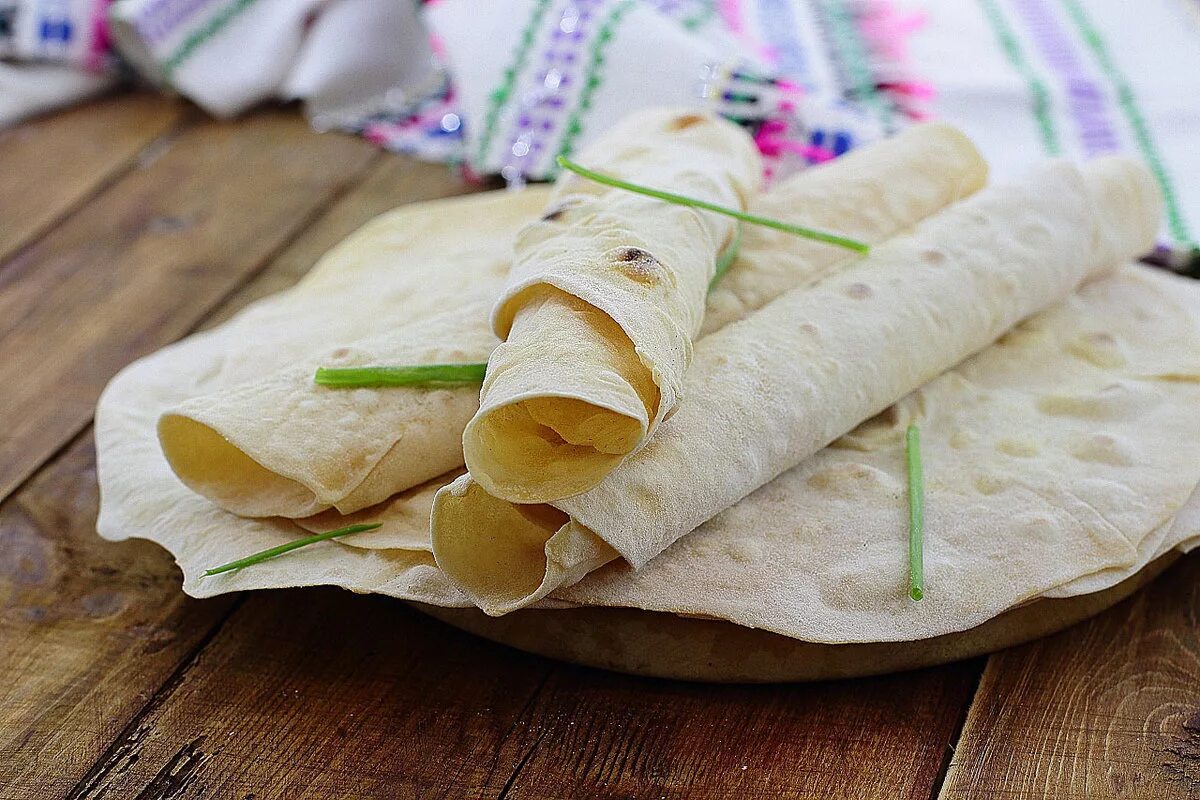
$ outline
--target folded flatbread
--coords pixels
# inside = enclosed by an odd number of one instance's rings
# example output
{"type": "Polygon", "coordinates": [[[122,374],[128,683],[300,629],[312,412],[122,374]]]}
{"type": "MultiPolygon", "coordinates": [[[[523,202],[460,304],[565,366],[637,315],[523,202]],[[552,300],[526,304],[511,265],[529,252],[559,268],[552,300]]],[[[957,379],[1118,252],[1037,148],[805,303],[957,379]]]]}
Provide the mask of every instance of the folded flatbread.
{"type": "Polygon", "coordinates": [[[835,643],[920,639],[970,628],[1036,597],[1072,597],[1113,587],[1174,547],[1192,548],[1200,531],[1200,422],[1191,411],[1200,400],[1200,284],[1131,265],[1019,325],[990,347],[941,376],[691,532],[639,570],[620,559],[553,597],[590,606],[617,606],[713,616],[809,641],[835,643]],[[917,604],[909,599],[904,431],[909,422],[920,425],[926,494],[925,598],[917,604]]]}
{"type": "MultiPolygon", "coordinates": [[[[736,222],[728,217],[619,190],[566,172],[556,183],[544,216],[524,229],[516,240],[512,270],[491,318],[496,335],[505,341],[491,356],[481,392],[480,408],[463,433],[465,462],[490,492],[521,502],[539,502],[576,494],[592,487],[644,442],[675,406],[704,314],[707,290],[713,278],[720,251],[735,241],[736,222]]],[[[655,109],[628,116],[580,154],[587,168],[742,211],[757,192],[763,166],[747,131],[713,114],[655,109]]]]}
{"type": "MultiPolygon", "coordinates": [[[[1200,285],[1141,267],[1128,267],[1115,277],[1095,282],[1061,305],[1020,325],[1006,338],[860,428],[857,433],[786,473],[689,535],[638,572],[618,560],[555,595],[582,604],[614,604],[733,620],[817,642],[911,640],[960,631],[1038,596],[1074,596],[1108,588],[1170,549],[1195,547],[1200,530],[1195,495],[1180,507],[1180,497],[1200,480],[1200,421],[1192,412],[1200,398],[1200,285]],[[907,600],[901,426],[910,418],[922,425],[928,485],[927,596],[920,604],[907,600]],[[1084,399],[1074,417],[1038,413],[1038,398],[1046,393],[1084,399]],[[1044,508],[1062,496],[1078,496],[1104,514],[1117,509],[1108,528],[1076,501],[1062,511],[1044,508]],[[1013,432],[1041,444],[1034,456],[1012,455],[1013,432]],[[1087,403],[1136,391],[1138,402],[1114,403],[1101,415],[1087,403]],[[871,435],[891,441],[877,450],[863,449],[871,435]],[[878,437],[885,424],[896,428],[896,437],[878,437]],[[977,387],[974,382],[999,367],[1002,371],[977,387]],[[1019,414],[995,430],[994,420],[1019,414]],[[1156,550],[1144,550],[1160,531],[1156,550]],[[999,492],[992,478],[1009,481],[999,492]]],[[[287,520],[238,518],[179,484],[160,453],[153,431],[158,415],[252,331],[234,322],[138,361],[114,380],[100,402],[96,430],[102,503],[98,527],[107,538],[147,537],[170,549],[184,570],[186,592],[199,597],[249,589],[328,584],[446,606],[470,605],[436,567],[425,543],[414,550],[364,550],[349,545],[354,538],[312,546],[242,571],[201,579],[203,569],[285,542],[303,533],[287,520]]]]}
{"type": "MultiPolygon", "coordinates": [[[[478,387],[339,390],[318,386],[311,380],[317,366],[431,363],[429,359],[485,361],[497,343],[486,317],[508,271],[512,238],[547,205],[548,189],[540,188],[409,206],[378,218],[330,252],[297,288],[280,297],[278,305],[253,308],[241,315],[255,330],[243,347],[223,354],[210,392],[191,392],[158,423],[163,452],[186,485],[228,510],[247,516],[303,518],[332,509],[348,515],[410,489],[418,499],[433,496],[413,489],[463,464],[461,439],[464,426],[478,408],[478,387]]],[[[754,213],[820,228],[835,227],[870,243],[880,242],[983,186],[987,167],[968,140],[949,125],[922,125],[789,179],[751,203],[754,213]]],[[[746,228],[741,249],[756,256],[736,261],[709,298],[704,327],[708,331],[748,313],[789,288],[811,282],[850,258],[850,252],[758,227],[746,228]]],[[[357,539],[361,543],[392,548],[426,533],[395,521],[384,531],[357,539]]],[[[339,527],[335,513],[322,516],[315,524],[339,527]]]]}
{"type": "Polygon", "coordinates": [[[223,355],[215,374],[204,376],[219,391],[190,393],[190,399],[165,413],[157,426],[163,450],[181,480],[225,509],[247,516],[305,517],[333,507],[349,513],[421,483],[461,464],[461,429],[477,408],[478,386],[341,391],[318,386],[312,380],[317,366],[484,361],[497,342],[486,324],[486,314],[509,267],[509,241],[544,203],[544,191],[537,189],[507,195],[495,193],[418,205],[378,218],[328,253],[300,285],[281,296],[279,304],[251,308],[237,318],[255,331],[242,348],[223,355]],[[363,267],[387,262],[388,270],[363,267]]]}
{"type": "Polygon", "coordinates": [[[432,542],[438,566],[485,612],[496,615],[527,606],[619,557],[637,569],[686,534],[904,396],[997,339],[1019,321],[1063,299],[1080,286],[1151,247],[1161,213],[1152,176],[1136,162],[1113,158],[1094,162],[1082,170],[1066,162],[1054,162],[1009,185],[988,188],[924,221],[910,234],[887,241],[866,258],[835,273],[815,287],[791,290],[752,315],[701,340],[686,385],[688,400],[650,442],[591,491],[549,504],[519,505],[490,494],[467,474],[437,493],[432,516],[432,542]]]}
{"type": "MultiPolygon", "coordinates": [[[[726,619],[821,643],[913,640],[961,631],[1039,596],[1070,596],[1101,591],[1143,568],[1159,554],[1195,546],[1200,528],[1194,491],[1200,475],[1200,284],[1131,265],[1021,324],[999,341],[710,520],[636,572],[619,559],[537,605],[608,604],[726,619]],[[926,598],[918,604],[908,600],[902,430],[910,419],[921,425],[927,481],[926,598]]],[[[202,579],[202,570],[303,535],[292,520],[236,517],[181,484],[164,458],[154,431],[160,415],[192,398],[220,393],[331,345],[322,327],[360,337],[387,328],[386,306],[404,300],[390,294],[405,276],[396,264],[447,271],[438,223],[466,232],[468,219],[498,238],[537,213],[542,201],[529,202],[520,194],[492,194],[402,208],[379,219],[324,261],[299,287],[261,301],[214,330],[200,333],[132,364],[113,380],[100,399],[96,420],[101,535],[111,539],[148,538],[171,550],[183,570],[185,591],[199,597],[250,589],[327,584],[444,606],[470,605],[435,565],[423,517],[401,550],[356,547],[369,533],[313,545],[246,569],[202,579]]],[[[393,502],[363,511],[364,519],[386,520],[393,502]]],[[[760,258],[749,238],[742,252],[754,263],[760,258]]],[[[422,306],[420,289],[411,289],[413,308],[422,306]]]]}

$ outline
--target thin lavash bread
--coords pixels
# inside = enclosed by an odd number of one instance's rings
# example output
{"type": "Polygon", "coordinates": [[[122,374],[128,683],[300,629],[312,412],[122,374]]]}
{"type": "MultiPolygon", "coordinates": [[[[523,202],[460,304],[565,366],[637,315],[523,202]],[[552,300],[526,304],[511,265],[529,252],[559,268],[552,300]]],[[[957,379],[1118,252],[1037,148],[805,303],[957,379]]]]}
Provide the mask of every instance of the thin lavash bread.
{"type": "MultiPolygon", "coordinates": [[[[1088,286],[1065,303],[1031,319],[956,370],[968,369],[966,381],[949,373],[817,456],[824,464],[805,462],[736,504],[637,572],[617,561],[557,595],[568,601],[666,609],[765,626],[796,639],[863,641],[905,640],[961,630],[1037,596],[1100,591],[1142,568],[1156,553],[1194,544],[1200,525],[1177,495],[1197,481],[1200,439],[1192,433],[1199,357],[1200,288],[1193,283],[1134,266],[1088,286]],[[864,473],[864,486],[896,484],[902,474],[899,446],[884,428],[901,424],[920,411],[929,480],[929,593],[922,603],[903,602],[905,544],[901,498],[885,491],[873,495],[884,525],[844,512],[864,473]],[[1089,535],[1093,518],[1052,515],[1031,526],[1010,524],[1018,511],[1037,521],[1026,501],[1067,475],[1082,480],[1108,460],[1112,470],[1093,490],[1111,491],[1115,502],[1136,497],[1136,515],[1113,518],[1128,546],[1112,547],[1115,537],[1089,535]],[[1029,414],[1052,381],[1050,408],[1072,410],[1073,415],[1029,414]],[[946,461],[967,440],[976,440],[977,456],[962,466],[946,461]],[[991,424],[1009,408],[1024,412],[1022,423],[1000,432],[991,424]],[[1027,469],[1047,455],[1077,454],[1060,469],[1027,469]],[[1014,433],[1044,445],[1042,456],[1021,455],[1029,442],[1009,442],[1014,433]],[[696,576],[729,577],[728,590],[696,585],[696,576]],[[1016,560],[1000,574],[995,566],[1035,545],[1040,557],[1016,560]],[[950,491],[944,477],[962,474],[961,491],[950,491]],[[840,594],[829,589],[832,580],[852,574],[840,594]],[[933,522],[937,514],[953,514],[955,526],[933,522]],[[996,373],[981,393],[974,378],[996,373]],[[801,504],[796,485],[816,491],[801,504]],[[861,454],[883,463],[881,468],[857,461],[861,454]],[[1089,428],[1103,423],[1111,441],[1089,428]]],[[[245,519],[224,511],[178,482],[158,447],[154,428],[160,413],[184,400],[244,380],[246,374],[278,368],[297,348],[314,353],[329,344],[307,321],[341,324],[339,309],[373,302],[359,287],[386,288],[406,247],[422,252],[420,226],[432,209],[451,229],[473,219],[499,237],[506,205],[522,205],[527,219],[541,206],[516,195],[494,194],[403,208],[369,227],[371,240],[312,274],[313,290],[292,290],[261,302],[218,329],[194,336],[131,365],[113,380],[98,404],[96,432],[101,500],[99,531],[108,538],[145,537],[161,543],[180,561],[188,593],[201,597],[244,589],[329,584],[445,606],[469,605],[433,564],[427,539],[410,550],[363,550],[346,541],[316,544],[246,570],[200,579],[203,569],[291,540],[303,532],[286,519],[245,519]],[[286,329],[277,347],[256,347],[286,329]],[[399,230],[413,240],[395,246],[399,230]]]]}
{"type": "MultiPolygon", "coordinates": [[[[478,412],[463,432],[465,463],[493,493],[521,502],[541,502],[585,491],[641,446],[676,406],[720,252],[736,240],[737,223],[729,217],[628,192],[565,172],[558,178],[544,216],[521,231],[515,243],[513,267],[491,316],[496,335],[503,341],[489,360],[478,412]]],[[[762,161],[747,131],[716,115],[689,110],[653,109],[628,115],[578,156],[587,167],[616,178],[664,189],[743,212],[761,183],[762,161]]]]}
{"type": "MultiPolygon", "coordinates": [[[[462,429],[478,408],[478,387],[364,389],[352,392],[318,386],[311,380],[316,367],[424,363],[449,360],[486,361],[497,342],[487,322],[487,309],[499,294],[508,269],[511,238],[547,204],[547,189],[537,187],[509,195],[408,207],[376,219],[330,252],[294,291],[296,317],[263,320],[260,334],[227,353],[208,393],[193,394],[163,415],[159,428],[163,450],[184,483],[227,510],[247,516],[303,518],[329,510],[317,526],[415,488],[463,464],[462,429]],[[373,258],[393,265],[368,275],[361,266],[373,258]]],[[[983,186],[987,167],[968,140],[949,125],[922,125],[791,178],[751,202],[753,212],[816,228],[839,225],[851,235],[875,244],[983,186]]],[[[789,288],[807,283],[854,256],[847,251],[754,226],[743,233],[743,249],[761,255],[736,261],[709,297],[704,326],[706,331],[743,316],[789,288]]],[[[427,535],[392,521],[387,530],[359,540],[386,547],[427,535]]]]}
{"type": "Polygon", "coordinates": [[[1067,162],[1053,162],[1012,184],[990,187],[922,222],[908,235],[896,237],[814,287],[791,290],[750,316],[701,340],[685,386],[690,397],[658,435],[591,491],[548,504],[518,505],[492,495],[467,474],[437,494],[432,517],[432,539],[438,566],[485,612],[498,615],[531,604],[618,557],[639,568],[690,531],[902,397],[1000,337],[1014,325],[1152,246],[1161,208],[1151,174],[1136,162],[1110,157],[1079,168],[1067,162]]]}

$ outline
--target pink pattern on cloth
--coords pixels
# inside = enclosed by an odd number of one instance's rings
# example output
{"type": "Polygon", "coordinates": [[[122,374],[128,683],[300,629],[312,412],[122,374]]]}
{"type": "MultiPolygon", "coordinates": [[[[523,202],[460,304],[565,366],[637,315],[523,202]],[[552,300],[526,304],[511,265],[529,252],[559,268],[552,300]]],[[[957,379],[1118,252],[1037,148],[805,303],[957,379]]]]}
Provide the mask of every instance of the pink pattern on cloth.
{"type": "Polygon", "coordinates": [[[111,41],[109,31],[108,10],[112,0],[94,0],[89,21],[89,38],[88,49],[84,56],[83,66],[90,72],[101,72],[110,64],[111,41]]]}
{"type": "Polygon", "coordinates": [[[787,153],[798,155],[811,163],[822,163],[835,157],[831,150],[787,136],[787,123],[781,119],[773,119],[762,123],[754,138],[755,144],[763,155],[769,158],[778,158],[787,153]]]}
{"type": "Polygon", "coordinates": [[[743,17],[743,12],[740,0],[717,0],[717,7],[718,13],[727,30],[737,39],[756,53],[768,64],[775,65],[778,61],[778,54],[770,45],[760,40],[748,30],[743,17]]]}
{"type": "Polygon", "coordinates": [[[877,88],[891,96],[898,110],[913,120],[922,121],[930,116],[924,105],[935,97],[936,91],[932,84],[912,77],[908,72],[908,46],[912,35],[927,23],[927,15],[924,11],[912,12],[901,11],[892,0],[863,0],[856,13],[856,23],[858,30],[870,53],[873,62],[872,70],[877,73],[877,88]]]}

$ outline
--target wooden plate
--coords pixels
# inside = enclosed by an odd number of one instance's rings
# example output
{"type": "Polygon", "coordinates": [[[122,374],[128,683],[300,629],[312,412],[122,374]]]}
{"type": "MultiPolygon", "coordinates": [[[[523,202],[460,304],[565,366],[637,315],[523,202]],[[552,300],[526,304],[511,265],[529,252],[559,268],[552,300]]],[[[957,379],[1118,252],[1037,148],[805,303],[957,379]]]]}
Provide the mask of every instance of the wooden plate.
{"type": "Polygon", "coordinates": [[[707,682],[751,682],[756,683],[813,681],[865,676],[931,666],[985,654],[1049,635],[1102,612],[1150,582],[1179,556],[1172,552],[1151,563],[1139,573],[1104,591],[1065,599],[1041,599],[1010,610],[970,630],[917,641],[831,645],[806,642],[721,621],[682,617],[673,614],[620,608],[582,608],[566,610],[527,610],[492,619],[477,609],[447,608],[411,603],[415,608],[455,627],[517,649],[568,662],[637,675],[707,682]]]}

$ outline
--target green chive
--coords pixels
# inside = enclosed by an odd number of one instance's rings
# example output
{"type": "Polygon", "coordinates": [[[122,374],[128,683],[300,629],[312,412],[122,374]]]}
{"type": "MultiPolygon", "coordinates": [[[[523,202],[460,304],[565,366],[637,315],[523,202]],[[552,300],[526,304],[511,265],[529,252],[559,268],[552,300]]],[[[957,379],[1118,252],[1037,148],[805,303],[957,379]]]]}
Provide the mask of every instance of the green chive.
{"type": "MultiPolygon", "coordinates": [[[[320,367],[316,372],[314,380],[319,385],[335,388],[370,388],[425,385],[439,383],[482,383],[486,370],[486,363],[336,368],[320,367]]],[[[714,276],[709,285],[710,292],[737,259],[741,242],[741,225],[735,229],[733,238],[718,256],[714,276]]]]}
{"type": "Polygon", "coordinates": [[[711,292],[724,276],[728,270],[736,260],[740,250],[742,234],[742,227],[739,223],[735,228],[733,238],[724,250],[718,255],[714,275],[707,289],[711,292]]]}
{"type": "Polygon", "coordinates": [[[706,210],[725,215],[745,222],[778,230],[806,238],[831,244],[860,253],[869,253],[870,247],[865,243],[845,237],[743,212],[697,199],[632,183],[591,170],[573,162],[564,156],[557,156],[559,166],[595,182],[677,204],[706,210]]]}
{"type": "Polygon", "coordinates": [[[912,600],[919,601],[924,597],[923,533],[924,525],[924,492],[919,430],[915,424],[909,424],[906,433],[906,453],[908,484],[909,514],[909,593],[912,600]]]}
{"type": "Polygon", "coordinates": [[[466,363],[462,364],[442,364],[411,366],[390,366],[335,368],[322,367],[317,369],[314,380],[318,385],[341,388],[412,386],[441,383],[479,383],[483,380],[487,363],[466,363]]]}
{"type": "Polygon", "coordinates": [[[205,577],[243,568],[314,543],[352,534],[376,529],[382,527],[382,523],[354,524],[353,525],[323,533],[302,538],[259,552],[238,560],[204,571],[203,576],[205,577]]]}

